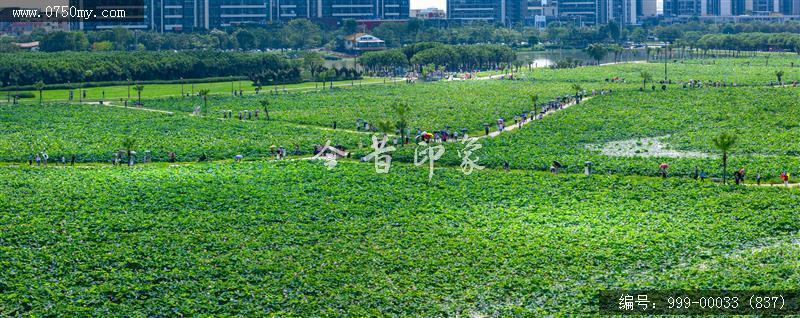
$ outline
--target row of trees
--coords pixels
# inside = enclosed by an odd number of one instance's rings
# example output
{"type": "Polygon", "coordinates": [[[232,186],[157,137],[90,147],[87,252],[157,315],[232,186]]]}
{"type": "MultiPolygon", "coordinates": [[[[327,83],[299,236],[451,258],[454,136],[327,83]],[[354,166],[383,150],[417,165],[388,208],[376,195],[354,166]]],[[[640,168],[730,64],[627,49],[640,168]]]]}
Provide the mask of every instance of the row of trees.
{"type": "Polygon", "coordinates": [[[244,76],[259,71],[271,71],[278,72],[287,71],[297,67],[295,63],[279,55],[270,53],[249,54],[233,52],[205,51],[185,51],[177,53],[171,52],[101,52],[88,54],[79,52],[44,53],[38,52],[12,53],[0,53],[0,81],[4,86],[13,85],[30,85],[40,80],[49,84],[62,83],[123,81],[134,80],[172,80],[215,77],[244,76]]]}
{"type": "Polygon", "coordinates": [[[487,69],[510,64],[516,59],[516,55],[512,49],[506,46],[500,45],[449,45],[432,42],[424,42],[398,49],[366,53],[360,60],[361,65],[366,69],[372,72],[387,72],[410,66],[418,67],[424,65],[432,64],[450,70],[458,70],[487,69]]]}
{"type": "Polygon", "coordinates": [[[707,50],[713,49],[718,50],[747,51],[767,51],[771,50],[796,52],[800,55],[800,34],[794,33],[775,33],[771,34],[765,33],[739,33],[737,34],[711,34],[705,35],[696,42],[695,47],[700,49],[707,50]]]}

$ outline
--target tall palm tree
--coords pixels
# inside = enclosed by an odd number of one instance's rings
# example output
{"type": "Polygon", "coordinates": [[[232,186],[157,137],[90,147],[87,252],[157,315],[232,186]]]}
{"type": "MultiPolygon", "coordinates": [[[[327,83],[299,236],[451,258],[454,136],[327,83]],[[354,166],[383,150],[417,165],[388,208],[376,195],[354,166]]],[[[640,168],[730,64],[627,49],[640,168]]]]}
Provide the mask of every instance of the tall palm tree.
{"type": "Polygon", "coordinates": [[[724,132],[712,139],[713,146],[722,152],[723,168],[723,182],[726,183],[727,179],[727,168],[728,152],[732,149],[736,142],[737,138],[736,134],[732,134],[724,132]]]}
{"type": "Polygon", "coordinates": [[[600,64],[600,62],[607,54],[609,50],[606,46],[600,43],[594,43],[585,48],[584,51],[585,52],[596,61],[597,64],[600,64]]]}
{"type": "Polygon", "coordinates": [[[129,160],[130,162],[133,149],[135,146],[136,142],[135,138],[128,136],[127,135],[123,141],[123,148],[126,152],[129,160]]]}
{"type": "Polygon", "coordinates": [[[43,98],[42,93],[45,86],[44,82],[41,80],[40,80],[34,84],[34,87],[38,90],[39,94],[39,98],[40,106],[41,106],[43,102],[42,101],[43,98]]]}
{"type": "Polygon", "coordinates": [[[140,84],[138,84],[134,86],[134,90],[137,91],[138,98],[138,102],[141,107],[141,94],[144,88],[144,86],[140,84]]]}
{"type": "Polygon", "coordinates": [[[384,137],[390,133],[394,132],[395,127],[394,123],[390,122],[392,121],[387,119],[385,120],[380,120],[374,124],[377,129],[382,132],[384,137]]]}
{"type": "Polygon", "coordinates": [[[207,98],[210,92],[210,90],[208,89],[202,89],[198,91],[198,95],[201,96],[204,102],[204,106],[203,110],[204,114],[207,114],[207,98]]]}
{"type": "Polygon", "coordinates": [[[270,118],[268,110],[270,104],[269,100],[265,99],[263,99],[259,101],[259,102],[263,108],[265,113],[266,119],[266,120],[270,120],[270,118]]]}
{"type": "Polygon", "coordinates": [[[641,71],[640,74],[641,79],[642,77],[642,89],[643,91],[646,89],[646,85],[648,81],[652,81],[652,76],[649,72],[645,71],[641,71]]]}
{"type": "MultiPolygon", "coordinates": [[[[84,73],[84,77],[86,85],[88,85],[90,82],[90,78],[93,74],[93,71],[91,70],[86,70],[84,73]]],[[[83,96],[83,92],[81,92],[81,96],[83,96]]],[[[84,90],[85,92],[85,89],[84,90]]]]}
{"type": "Polygon", "coordinates": [[[401,142],[405,144],[406,136],[406,132],[408,125],[408,117],[411,110],[409,104],[405,103],[400,104],[396,104],[392,106],[393,111],[394,110],[396,118],[395,123],[395,128],[400,131],[401,137],[401,142]]]}

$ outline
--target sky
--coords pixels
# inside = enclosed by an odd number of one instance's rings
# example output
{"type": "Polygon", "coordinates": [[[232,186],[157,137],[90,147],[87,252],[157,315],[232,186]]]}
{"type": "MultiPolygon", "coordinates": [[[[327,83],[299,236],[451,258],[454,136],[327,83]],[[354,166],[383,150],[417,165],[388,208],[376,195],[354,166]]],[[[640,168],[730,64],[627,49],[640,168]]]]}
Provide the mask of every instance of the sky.
{"type": "Polygon", "coordinates": [[[446,8],[446,0],[410,0],[410,3],[411,9],[423,9],[432,7],[436,7],[445,10],[446,8]]]}

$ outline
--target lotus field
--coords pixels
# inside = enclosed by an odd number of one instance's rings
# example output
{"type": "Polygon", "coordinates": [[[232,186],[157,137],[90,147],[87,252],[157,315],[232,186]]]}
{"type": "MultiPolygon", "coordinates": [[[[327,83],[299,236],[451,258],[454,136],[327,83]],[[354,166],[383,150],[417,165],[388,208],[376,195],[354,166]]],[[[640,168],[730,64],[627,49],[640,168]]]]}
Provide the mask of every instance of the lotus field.
{"type": "Polygon", "coordinates": [[[189,167],[126,169],[28,169],[0,168],[0,192],[5,205],[0,221],[2,302],[4,314],[91,316],[265,315],[288,316],[461,316],[465,315],[520,316],[595,312],[596,291],[612,287],[641,286],[652,288],[797,288],[800,255],[794,242],[800,223],[798,194],[781,189],[727,188],[677,178],[664,181],[638,177],[549,175],[545,173],[482,171],[467,177],[454,168],[440,168],[432,184],[427,183],[425,170],[399,163],[389,175],[376,175],[370,165],[345,162],[330,171],[318,163],[297,161],[280,163],[204,164],[189,167]]]}
{"type": "Polygon", "coordinates": [[[660,289],[800,290],[800,198],[795,179],[800,173],[800,89],[791,82],[800,79],[800,57],[786,54],[761,54],[744,58],[667,60],[668,81],[662,84],[664,61],[555,69],[520,69],[512,78],[405,83],[392,82],[298,91],[270,90],[244,96],[145,96],[142,106],[29,100],[17,105],[0,102],[0,316],[117,317],[239,316],[244,317],[452,317],[598,316],[598,292],[614,288],[660,289]],[[516,125],[514,117],[578,92],[585,97],[578,103],[567,103],[532,121],[516,125]],[[420,142],[416,131],[466,131],[475,141],[420,142]],[[375,149],[385,135],[392,163],[381,174],[375,149]],[[348,152],[338,157],[315,152],[326,143],[348,152]],[[130,151],[138,153],[132,165],[110,163],[130,151]],[[401,125],[411,131],[410,144],[403,144],[399,137],[401,125]],[[743,185],[730,180],[739,168],[747,171],[743,185]],[[466,156],[480,166],[466,174],[466,156]],[[515,129],[498,130],[499,117],[515,129]],[[286,148],[288,157],[276,156],[275,147],[286,148]],[[785,187],[779,176],[784,172],[792,177],[785,187]],[[642,72],[652,75],[642,91],[642,72]],[[49,163],[36,163],[47,152],[49,163]],[[693,88],[689,80],[704,81],[693,88]]]}

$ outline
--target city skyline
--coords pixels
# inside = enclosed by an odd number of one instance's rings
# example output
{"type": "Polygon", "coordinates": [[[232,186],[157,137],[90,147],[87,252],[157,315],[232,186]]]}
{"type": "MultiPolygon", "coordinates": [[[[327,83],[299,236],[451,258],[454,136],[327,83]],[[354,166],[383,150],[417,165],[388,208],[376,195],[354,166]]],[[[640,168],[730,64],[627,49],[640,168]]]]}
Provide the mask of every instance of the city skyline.
{"type": "MultiPolygon", "coordinates": [[[[411,9],[422,9],[434,7],[439,9],[446,10],[446,0],[411,0],[410,5],[411,9]]],[[[657,0],[657,7],[660,12],[663,7],[662,0],[657,0]]]]}

